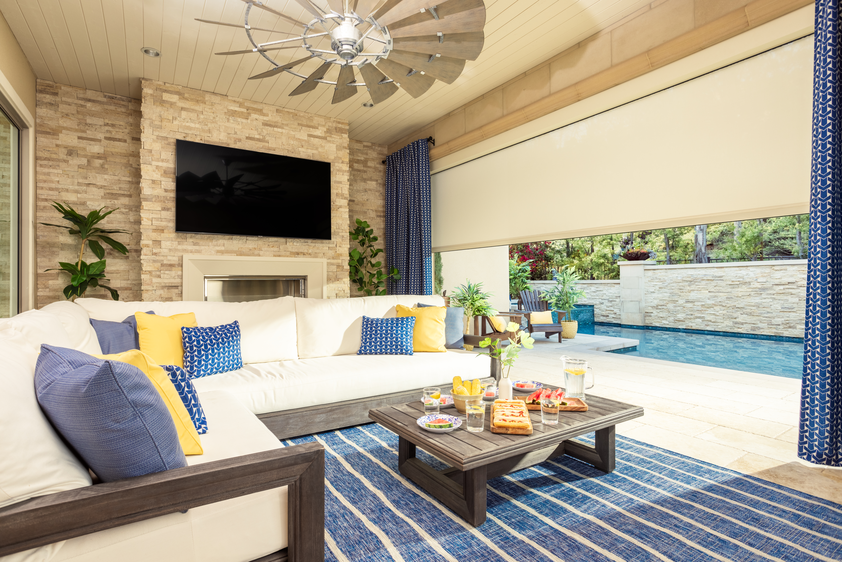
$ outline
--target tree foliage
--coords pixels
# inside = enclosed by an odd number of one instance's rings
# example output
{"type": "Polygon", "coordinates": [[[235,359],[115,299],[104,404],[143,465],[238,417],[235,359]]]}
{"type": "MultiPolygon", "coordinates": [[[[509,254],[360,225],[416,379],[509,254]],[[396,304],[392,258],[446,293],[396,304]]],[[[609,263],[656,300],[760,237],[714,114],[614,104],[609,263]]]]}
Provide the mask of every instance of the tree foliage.
{"type": "Polygon", "coordinates": [[[375,248],[374,245],[379,239],[366,221],[356,219],[356,228],[350,232],[350,238],[358,242],[360,249],[354,248],[349,253],[349,273],[351,282],[357,286],[357,290],[368,296],[377,295],[387,295],[386,280],[391,277],[398,281],[401,277],[396,267],[392,267],[387,275],[383,270],[383,264],[381,260],[377,260],[377,256],[385,251],[380,248],[375,248]]]}

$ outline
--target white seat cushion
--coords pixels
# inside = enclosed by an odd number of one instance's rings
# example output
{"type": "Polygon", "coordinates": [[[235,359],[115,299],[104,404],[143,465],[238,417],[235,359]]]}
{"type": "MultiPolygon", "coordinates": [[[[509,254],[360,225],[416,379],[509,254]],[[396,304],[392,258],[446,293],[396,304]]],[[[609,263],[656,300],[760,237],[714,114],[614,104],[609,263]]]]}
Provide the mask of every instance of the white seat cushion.
{"type": "MultiPolygon", "coordinates": [[[[95,533],[17,555],[20,560],[29,560],[88,562],[118,560],[122,562],[148,562],[152,560],[227,562],[235,560],[254,560],[287,547],[287,488],[283,487],[192,509],[184,514],[176,513],[95,533]],[[48,556],[50,547],[59,552],[53,557],[48,556]]],[[[200,398],[208,419],[209,432],[201,437],[205,455],[188,457],[188,464],[193,465],[278,448],[283,446],[258,419],[228,394],[221,392],[208,392],[200,398]]]]}
{"type": "Polygon", "coordinates": [[[251,365],[238,370],[192,380],[204,404],[204,393],[216,390],[226,390],[256,414],[292,409],[382,395],[436,385],[448,385],[456,374],[467,379],[489,377],[490,366],[488,357],[465,351],[449,351],[445,353],[417,353],[411,356],[377,355],[349,355],[251,365]]]}
{"type": "Polygon", "coordinates": [[[90,322],[90,318],[86,310],[80,306],[70,301],[58,301],[39,309],[43,312],[47,312],[56,316],[63,326],[70,340],[71,348],[93,355],[102,354],[102,350],[95,330],[90,322]]]}
{"type": "Polygon", "coordinates": [[[157,315],[166,316],[189,312],[195,313],[198,325],[204,327],[220,326],[237,320],[240,324],[242,358],[244,363],[255,363],[293,359],[297,358],[295,307],[293,296],[267,300],[236,303],[193,301],[153,302],[126,302],[97,299],[77,299],[76,303],[83,307],[94,319],[120,322],[136,312],[154,311],[157,315]]]}
{"type": "Polygon", "coordinates": [[[375,318],[396,317],[395,305],[400,304],[412,307],[418,302],[438,306],[444,306],[444,299],[440,296],[390,295],[343,299],[295,299],[296,317],[298,328],[298,358],[305,359],[341,355],[356,354],[360,347],[363,315],[375,318]]]}

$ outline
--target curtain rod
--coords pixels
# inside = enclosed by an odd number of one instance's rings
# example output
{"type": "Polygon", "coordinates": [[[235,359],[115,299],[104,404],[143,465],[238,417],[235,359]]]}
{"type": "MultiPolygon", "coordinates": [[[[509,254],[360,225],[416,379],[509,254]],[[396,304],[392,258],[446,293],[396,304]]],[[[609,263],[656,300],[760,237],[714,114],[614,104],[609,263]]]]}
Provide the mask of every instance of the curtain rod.
{"type": "MultiPolygon", "coordinates": [[[[426,140],[434,146],[435,146],[435,139],[431,136],[429,136],[426,140]]],[[[382,160],[381,163],[385,165],[387,162],[387,160],[382,160]]]]}

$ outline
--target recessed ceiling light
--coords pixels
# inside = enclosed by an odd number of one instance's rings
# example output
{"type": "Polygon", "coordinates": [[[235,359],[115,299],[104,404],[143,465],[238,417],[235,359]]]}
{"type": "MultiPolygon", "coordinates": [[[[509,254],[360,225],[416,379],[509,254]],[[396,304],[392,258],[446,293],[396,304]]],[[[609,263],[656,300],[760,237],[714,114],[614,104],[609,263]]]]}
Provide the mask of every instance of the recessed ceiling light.
{"type": "Polygon", "coordinates": [[[365,102],[361,104],[363,105],[361,106],[368,108],[374,107],[374,104],[370,102],[365,102]]]}
{"type": "Polygon", "coordinates": [[[141,52],[147,56],[154,58],[160,57],[161,55],[160,51],[154,48],[150,47],[142,47],[141,52]]]}

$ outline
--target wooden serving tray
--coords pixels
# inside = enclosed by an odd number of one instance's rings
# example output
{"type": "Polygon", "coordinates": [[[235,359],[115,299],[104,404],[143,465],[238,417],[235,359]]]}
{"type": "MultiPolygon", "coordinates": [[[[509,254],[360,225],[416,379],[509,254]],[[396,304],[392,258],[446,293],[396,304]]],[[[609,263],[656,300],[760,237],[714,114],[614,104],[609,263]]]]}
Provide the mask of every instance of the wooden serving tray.
{"type": "Polygon", "coordinates": [[[490,422],[490,428],[492,433],[505,434],[530,435],[533,433],[533,426],[530,418],[528,416],[526,419],[530,426],[526,428],[498,427],[494,424],[494,411],[495,407],[493,403],[492,404],[490,412],[491,417],[490,422]]]}
{"type": "MultiPolygon", "coordinates": [[[[588,411],[588,405],[581,399],[575,398],[565,398],[561,401],[567,402],[567,406],[561,406],[559,409],[560,412],[568,411],[579,412],[583,412],[588,411]]],[[[542,407],[538,404],[526,404],[527,409],[530,411],[540,411],[542,407]]],[[[527,397],[525,396],[520,396],[516,399],[521,399],[525,401],[527,397]]]]}

